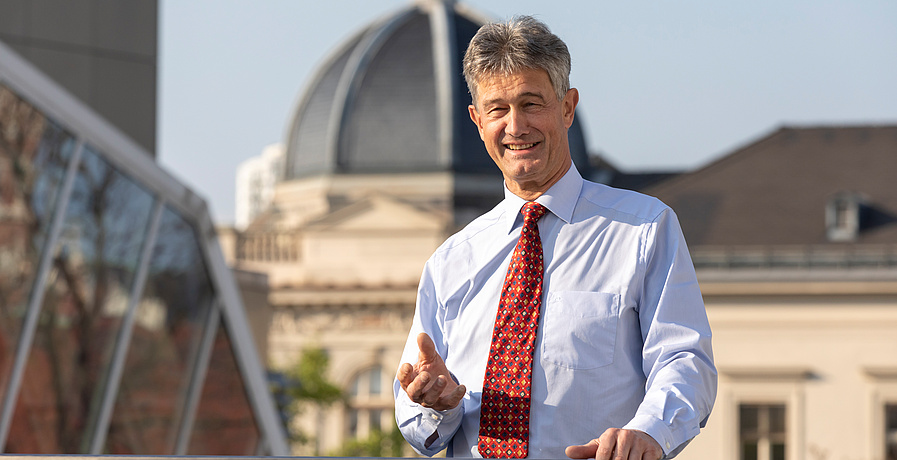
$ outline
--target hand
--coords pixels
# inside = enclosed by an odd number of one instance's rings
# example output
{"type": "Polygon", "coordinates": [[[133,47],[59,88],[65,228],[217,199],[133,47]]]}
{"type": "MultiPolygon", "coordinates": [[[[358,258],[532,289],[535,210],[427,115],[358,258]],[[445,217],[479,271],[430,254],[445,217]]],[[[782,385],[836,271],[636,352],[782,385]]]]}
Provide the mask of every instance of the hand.
{"type": "Polygon", "coordinates": [[[397,377],[403,389],[412,401],[426,407],[441,411],[457,407],[466,392],[466,386],[455,383],[442,358],[436,351],[434,341],[425,333],[420,333],[417,338],[418,347],[420,351],[417,363],[413,366],[405,362],[398,367],[397,377]]]}
{"type": "Polygon", "coordinates": [[[566,447],[565,454],[572,459],[581,459],[594,458],[598,460],[634,459],[639,460],[660,460],[664,455],[661,446],[649,435],[641,431],[612,428],[605,431],[598,439],[595,439],[584,445],[566,447]]]}

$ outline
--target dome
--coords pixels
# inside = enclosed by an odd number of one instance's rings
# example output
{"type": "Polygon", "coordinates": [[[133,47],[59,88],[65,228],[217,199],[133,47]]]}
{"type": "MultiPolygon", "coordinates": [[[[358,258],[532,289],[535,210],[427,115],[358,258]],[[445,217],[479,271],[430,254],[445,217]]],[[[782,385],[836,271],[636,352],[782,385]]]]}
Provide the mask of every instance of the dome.
{"type": "MultiPolygon", "coordinates": [[[[449,0],[428,0],[417,2],[368,26],[354,35],[329,56],[313,77],[301,98],[288,128],[284,179],[291,180],[324,174],[403,173],[443,171],[475,175],[501,175],[490,158],[468,113],[470,97],[462,75],[462,59],[468,43],[486,19],[463,5],[449,0]]],[[[589,169],[584,136],[577,120],[569,131],[571,153],[578,168],[585,176],[589,169]]]]}

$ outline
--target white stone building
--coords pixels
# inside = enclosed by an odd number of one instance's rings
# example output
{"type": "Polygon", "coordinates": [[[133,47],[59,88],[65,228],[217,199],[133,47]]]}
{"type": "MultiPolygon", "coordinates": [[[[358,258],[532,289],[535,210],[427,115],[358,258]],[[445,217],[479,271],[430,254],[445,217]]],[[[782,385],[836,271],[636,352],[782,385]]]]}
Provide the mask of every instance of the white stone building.
{"type": "Polygon", "coordinates": [[[283,173],[284,151],[283,144],[273,144],[264,148],[261,154],[241,162],[237,167],[235,189],[235,228],[244,229],[260,214],[270,205],[273,198],[275,187],[283,173]]]}
{"type": "MultiPolygon", "coordinates": [[[[576,123],[569,133],[575,161],[585,176],[634,187],[663,199],[678,213],[694,259],[713,331],[721,392],[707,428],[678,458],[688,459],[801,460],[844,459],[894,460],[897,456],[897,200],[892,177],[897,168],[897,127],[879,127],[782,129],[696,171],[672,177],[654,175],[663,181],[650,187],[599,162],[603,171],[590,170],[582,131],[576,123]]],[[[466,112],[469,99],[459,68],[463,49],[484,18],[458,2],[419,1],[356,32],[324,62],[312,79],[288,125],[283,180],[275,188],[272,205],[242,231],[230,235],[232,260],[236,268],[267,273],[274,316],[268,337],[270,365],[278,369],[294,364],[303,347],[323,347],[331,357],[331,378],[350,395],[348,402],[299,421],[316,436],[316,445],[294,453],[329,453],[349,439],[392,426],[391,383],[410,324],[419,276],[425,260],[448,235],[501,200],[501,179],[466,112]]]]}

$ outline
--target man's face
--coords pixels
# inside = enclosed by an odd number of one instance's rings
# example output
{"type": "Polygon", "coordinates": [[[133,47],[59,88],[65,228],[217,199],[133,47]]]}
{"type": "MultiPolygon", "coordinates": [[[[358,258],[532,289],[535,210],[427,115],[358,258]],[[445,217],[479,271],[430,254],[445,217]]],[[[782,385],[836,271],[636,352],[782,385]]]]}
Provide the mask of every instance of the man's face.
{"type": "Polygon", "coordinates": [[[479,81],[477,86],[478,100],[469,107],[470,117],[477,126],[489,154],[501,170],[510,191],[526,199],[534,199],[543,193],[566,173],[571,163],[567,132],[573,121],[575,108],[578,102],[578,91],[570,88],[562,101],[558,100],[546,71],[539,69],[528,69],[511,75],[494,75],[479,81]]]}

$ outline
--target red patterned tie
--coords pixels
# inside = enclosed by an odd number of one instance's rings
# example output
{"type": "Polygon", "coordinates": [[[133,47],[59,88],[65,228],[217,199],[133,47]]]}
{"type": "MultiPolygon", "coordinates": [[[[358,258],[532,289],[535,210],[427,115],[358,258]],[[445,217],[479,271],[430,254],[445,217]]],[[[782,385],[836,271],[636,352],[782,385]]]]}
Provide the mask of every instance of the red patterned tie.
{"type": "Polygon", "coordinates": [[[484,380],[481,408],[478,450],[483,457],[496,458],[523,458],[527,456],[529,432],[530,393],[533,355],[540,310],[543,273],[543,260],[542,247],[537,221],[546,213],[546,207],[534,202],[528,202],[521,211],[525,218],[520,238],[514,250],[501,295],[484,380]]]}

